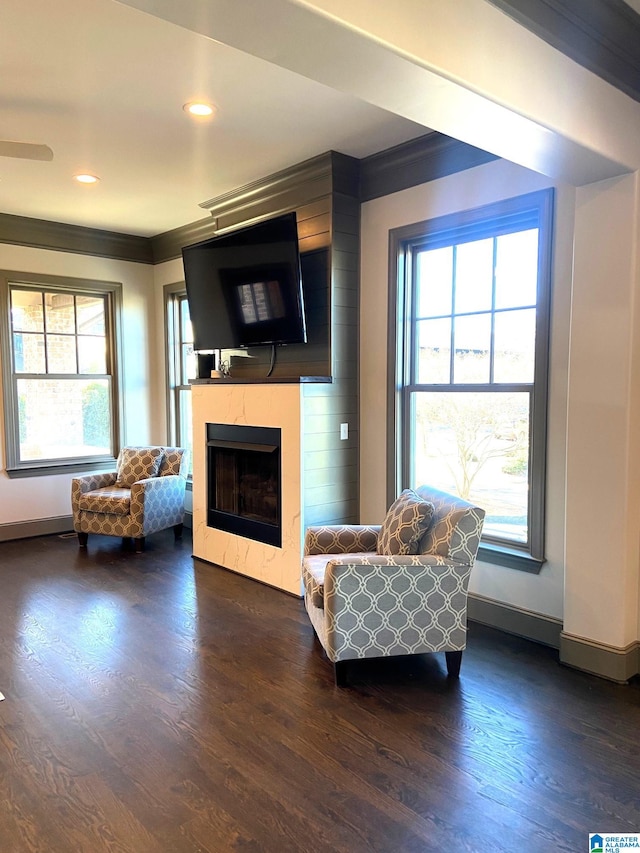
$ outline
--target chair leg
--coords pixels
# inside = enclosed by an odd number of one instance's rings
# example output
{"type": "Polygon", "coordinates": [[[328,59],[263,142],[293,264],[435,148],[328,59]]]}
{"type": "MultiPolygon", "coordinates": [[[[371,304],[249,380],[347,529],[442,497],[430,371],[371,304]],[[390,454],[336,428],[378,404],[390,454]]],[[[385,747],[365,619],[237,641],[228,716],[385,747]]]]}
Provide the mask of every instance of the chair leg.
{"type": "Polygon", "coordinates": [[[145,537],[139,537],[134,540],[135,548],[135,553],[143,553],[145,546],[145,537]]]}
{"type": "Polygon", "coordinates": [[[84,532],[78,532],[78,537],[79,547],[83,548],[87,548],[88,538],[88,533],[84,532]]]}
{"type": "Polygon", "coordinates": [[[337,687],[344,687],[348,686],[348,661],[338,661],[334,663],[335,679],[335,683],[337,687]]]}
{"type": "Polygon", "coordinates": [[[182,540],[183,530],[183,522],[173,526],[174,534],[174,541],[178,541],[182,540]]]}
{"type": "Polygon", "coordinates": [[[463,651],[449,651],[445,652],[446,661],[448,676],[452,678],[458,678],[460,670],[463,651]]]}

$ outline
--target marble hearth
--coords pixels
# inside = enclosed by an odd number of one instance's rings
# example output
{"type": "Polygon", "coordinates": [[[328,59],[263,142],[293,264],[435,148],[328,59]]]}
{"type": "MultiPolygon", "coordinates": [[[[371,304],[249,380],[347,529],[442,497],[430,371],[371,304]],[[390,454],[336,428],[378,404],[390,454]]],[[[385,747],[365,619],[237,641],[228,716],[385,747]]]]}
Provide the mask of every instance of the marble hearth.
{"type": "MultiPolygon", "coordinates": [[[[331,478],[343,478],[341,453],[347,452],[346,443],[339,443],[340,423],[332,423],[330,400],[336,389],[330,382],[306,381],[251,383],[213,380],[192,384],[194,445],[193,452],[193,540],[194,556],[250,577],[295,595],[301,596],[300,568],[305,528],[310,524],[340,521],[326,496],[332,492],[331,478]],[[281,545],[277,546],[215,527],[207,510],[207,436],[211,434],[210,424],[273,428],[280,430],[280,511],[281,545]],[[334,436],[338,436],[335,450],[330,447],[334,436]],[[328,455],[334,460],[327,465],[328,455]]],[[[344,513],[343,507],[336,511],[344,513]]]]}

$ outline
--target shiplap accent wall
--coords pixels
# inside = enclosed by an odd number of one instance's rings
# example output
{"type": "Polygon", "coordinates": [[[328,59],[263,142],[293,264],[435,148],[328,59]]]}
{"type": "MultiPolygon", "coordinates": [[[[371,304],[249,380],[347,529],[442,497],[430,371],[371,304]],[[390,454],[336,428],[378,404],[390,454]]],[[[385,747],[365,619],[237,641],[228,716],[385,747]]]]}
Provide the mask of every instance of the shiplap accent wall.
{"type": "MultiPolygon", "coordinates": [[[[308,343],[277,347],[272,379],[279,381],[307,376],[327,376],[332,381],[305,387],[304,417],[302,427],[304,442],[304,483],[307,523],[356,523],[359,519],[358,456],[358,313],[360,214],[358,160],[333,152],[329,152],[221,198],[203,203],[211,213],[217,235],[293,210],[297,213],[308,343]],[[340,439],[341,424],[347,424],[348,439],[340,439]]],[[[272,347],[251,347],[247,358],[232,357],[231,371],[233,378],[267,384],[272,347]]]]}
{"type": "Polygon", "coordinates": [[[360,440],[357,425],[357,397],[337,394],[335,385],[319,384],[305,387],[305,403],[303,423],[303,491],[305,511],[305,522],[309,525],[351,523],[359,523],[358,445],[360,440]],[[340,423],[349,423],[349,436],[347,440],[339,440],[340,423]]]}

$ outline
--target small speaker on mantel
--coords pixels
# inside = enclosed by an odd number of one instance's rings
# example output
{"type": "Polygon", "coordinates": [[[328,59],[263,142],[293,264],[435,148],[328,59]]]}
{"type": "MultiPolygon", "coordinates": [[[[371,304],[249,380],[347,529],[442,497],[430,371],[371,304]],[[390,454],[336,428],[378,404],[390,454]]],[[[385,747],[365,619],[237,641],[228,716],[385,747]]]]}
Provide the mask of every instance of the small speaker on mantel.
{"type": "Polygon", "coordinates": [[[211,377],[211,373],[215,368],[215,357],[214,353],[197,353],[197,371],[199,379],[207,379],[211,377]]]}

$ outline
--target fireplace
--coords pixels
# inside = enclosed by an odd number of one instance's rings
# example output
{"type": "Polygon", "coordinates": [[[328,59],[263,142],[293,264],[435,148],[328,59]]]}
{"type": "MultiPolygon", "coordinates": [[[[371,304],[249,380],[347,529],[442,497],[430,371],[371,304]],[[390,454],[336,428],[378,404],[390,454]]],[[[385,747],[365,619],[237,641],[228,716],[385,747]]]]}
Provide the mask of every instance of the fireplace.
{"type": "Polygon", "coordinates": [[[282,542],[281,519],[281,430],[277,428],[206,423],[207,447],[207,526],[221,530],[281,548],[282,542]]]}

